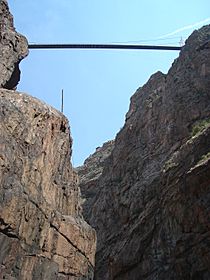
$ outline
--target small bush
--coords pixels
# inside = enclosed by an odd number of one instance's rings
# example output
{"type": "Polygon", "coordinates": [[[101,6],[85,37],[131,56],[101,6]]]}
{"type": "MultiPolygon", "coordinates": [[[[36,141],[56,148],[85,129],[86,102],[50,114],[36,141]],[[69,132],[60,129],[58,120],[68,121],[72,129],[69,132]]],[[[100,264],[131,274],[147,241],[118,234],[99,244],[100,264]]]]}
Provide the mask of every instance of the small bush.
{"type": "Polygon", "coordinates": [[[196,123],[192,128],[191,137],[192,135],[192,137],[196,135],[202,131],[207,127],[210,125],[210,119],[204,119],[206,120],[202,120],[196,123]]]}
{"type": "Polygon", "coordinates": [[[210,159],[210,152],[206,153],[208,154],[203,155],[196,165],[197,166],[198,166],[203,163],[210,159]]]}
{"type": "Polygon", "coordinates": [[[202,156],[201,159],[203,161],[205,161],[209,159],[210,157],[210,152],[208,152],[208,153],[202,156]]]}

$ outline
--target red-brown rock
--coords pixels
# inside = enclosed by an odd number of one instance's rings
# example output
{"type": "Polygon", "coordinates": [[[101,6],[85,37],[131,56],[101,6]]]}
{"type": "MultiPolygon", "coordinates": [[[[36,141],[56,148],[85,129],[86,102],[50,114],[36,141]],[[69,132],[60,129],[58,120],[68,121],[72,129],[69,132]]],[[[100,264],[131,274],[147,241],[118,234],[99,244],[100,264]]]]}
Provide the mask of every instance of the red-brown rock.
{"type": "Polygon", "coordinates": [[[93,279],[93,274],[96,238],[94,230],[85,222],[81,214],[80,200],[80,194],[78,186],[78,178],[71,165],[70,161],[72,140],[67,119],[58,111],[36,99],[22,93],[0,89],[0,130],[1,134],[0,151],[0,279],[34,280],[73,279],[93,279]]]}
{"type": "Polygon", "coordinates": [[[9,11],[6,0],[0,0],[0,7],[0,279],[17,280],[93,280],[96,240],[95,231],[85,222],[81,213],[81,200],[78,185],[78,177],[70,164],[72,142],[69,125],[65,116],[56,110],[31,96],[11,90],[16,86],[19,80],[20,72],[18,67],[20,60],[26,56],[28,51],[26,38],[14,31],[12,16],[9,11]]]}

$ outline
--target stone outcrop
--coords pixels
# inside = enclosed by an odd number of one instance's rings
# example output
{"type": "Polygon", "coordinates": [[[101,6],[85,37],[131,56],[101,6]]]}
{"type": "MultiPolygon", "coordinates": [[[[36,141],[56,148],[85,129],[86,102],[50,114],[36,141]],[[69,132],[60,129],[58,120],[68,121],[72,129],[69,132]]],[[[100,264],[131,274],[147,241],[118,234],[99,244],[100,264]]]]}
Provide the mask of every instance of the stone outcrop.
{"type": "Polygon", "coordinates": [[[21,59],[27,55],[27,42],[25,38],[16,32],[13,26],[13,20],[5,0],[0,0],[0,7],[0,279],[17,280],[92,280],[93,276],[96,241],[95,231],[85,222],[81,213],[81,199],[78,184],[78,178],[70,162],[72,142],[68,121],[61,113],[29,95],[11,90],[18,84],[20,73],[18,66],[21,59]]]}
{"type": "Polygon", "coordinates": [[[91,206],[95,198],[96,192],[99,190],[96,186],[98,180],[102,173],[106,160],[110,155],[114,147],[114,140],[104,143],[102,147],[97,147],[95,153],[94,153],[87,158],[82,166],[76,168],[76,172],[78,173],[80,182],[79,184],[83,201],[82,207],[83,209],[83,214],[86,220],[88,221],[89,216],[88,212],[91,212],[91,206]]]}
{"type": "Polygon", "coordinates": [[[13,18],[9,11],[7,0],[0,0],[0,87],[8,89],[14,89],[17,85],[20,79],[20,75],[19,64],[22,59],[28,54],[28,45],[27,41],[25,37],[16,32],[13,23],[13,18]]]}
{"type": "Polygon", "coordinates": [[[209,189],[210,183],[210,26],[206,26],[191,35],[182,49],[179,58],[175,60],[167,75],[158,72],[151,77],[148,82],[133,95],[124,126],[116,136],[114,149],[105,164],[102,175],[95,183],[95,196],[92,200],[88,218],[92,226],[96,229],[98,238],[95,279],[113,280],[155,280],[181,280],[185,279],[198,280],[210,279],[210,234],[209,221],[210,193],[209,189]]]}
{"type": "Polygon", "coordinates": [[[96,239],[94,230],[84,221],[81,214],[80,199],[80,193],[78,187],[78,178],[70,163],[71,149],[72,142],[68,122],[62,114],[38,100],[22,93],[0,89],[0,129],[1,133],[0,154],[0,233],[0,279],[26,280],[31,279],[75,279],[93,279],[93,271],[96,239]]]}

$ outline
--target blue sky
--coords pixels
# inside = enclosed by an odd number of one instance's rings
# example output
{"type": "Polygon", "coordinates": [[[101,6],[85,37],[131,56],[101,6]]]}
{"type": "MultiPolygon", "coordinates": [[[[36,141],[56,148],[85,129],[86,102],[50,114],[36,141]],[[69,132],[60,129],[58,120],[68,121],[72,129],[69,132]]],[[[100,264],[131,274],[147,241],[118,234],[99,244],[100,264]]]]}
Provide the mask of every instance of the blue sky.
{"type": "MultiPolygon", "coordinates": [[[[167,73],[174,59],[178,56],[179,52],[175,51],[160,51],[74,50],[31,50],[29,56],[21,64],[22,75],[18,90],[28,93],[42,100],[60,110],[61,104],[61,90],[64,89],[64,113],[69,119],[73,141],[73,165],[77,166],[83,163],[84,159],[94,152],[96,147],[101,146],[105,141],[113,139],[124,123],[124,118],[129,106],[129,99],[138,87],[142,86],[154,72],[159,71],[167,73]]],[[[179,45],[182,36],[184,41],[194,30],[210,22],[210,0],[173,0],[83,0],[44,0],[40,1],[28,0],[8,0],[10,8],[13,14],[17,31],[25,35],[30,43],[135,43],[144,44],[179,45]]]]}

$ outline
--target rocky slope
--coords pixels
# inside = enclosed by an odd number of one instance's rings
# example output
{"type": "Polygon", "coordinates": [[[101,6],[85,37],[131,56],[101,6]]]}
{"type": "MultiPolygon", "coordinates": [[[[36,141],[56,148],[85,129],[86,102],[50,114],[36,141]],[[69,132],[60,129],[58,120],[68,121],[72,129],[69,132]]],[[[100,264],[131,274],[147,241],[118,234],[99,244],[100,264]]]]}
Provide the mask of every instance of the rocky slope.
{"type": "Polygon", "coordinates": [[[20,79],[20,75],[19,64],[20,62],[28,53],[27,41],[25,37],[16,32],[13,23],[13,18],[9,11],[7,0],[1,0],[0,3],[0,62],[0,87],[8,89],[14,89],[18,83],[20,79]]]}
{"type": "Polygon", "coordinates": [[[95,184],[95,195],[89,208],[89,220],[92,226],[96,229],[98,238],[95,279],[112,280],[140,280],[163,280],[167,279],[180,280],[187,279],[198,280],[210,279],[210,230],[209,226],[210,218],[210,127],[210,26],[206,26],[191,35],[180,53],[179,57],[173,64],[167,75],[158,72],[151,77],[147,83],[132,96],[129,112],[127,113],[125,125],[116,137],[114,149],[105,164],[102,174],[95,184]]]}
{"type": "MultiPolygon", "coordinates": [[[[8,30],[8,37],[16,38],[17,48],[25,50],[19,52],[15,47],[11,48],[9,41],[1,41],[0,50],[0,56],[4,59],[0,61],[0,77],[1,81],[0,96],[0,230],[0,279],[15,280],[88,280],[93,279],[96,239],[95,232],[84,220],[81,213],[81,201],[77,175],[74,171],[70,162],[72,141],[68,122],[64,115],[51,107],[26,94],[6,89],[5,83],[13,81],[15,68],[19,59],[27,53],[27,46],[25,39],[19,35],[14,33],[11,16],[8,11],[7,4],[4,0],[0,2],[1,24],[4,23],[3,30],[8,30]],[[18,47],[19,42],[23,39],[23,45],[18,47]],[[6,72],[6,66],[8,62],[8,67],[6,72]]],[[[16,85],[17,79],[11,84],[16,85]]],[[[5,35],[1,33],[1,39],[5,35]]]]}
{"type": "Polygon", "coordinates": [[[83,214],[86,220],[88,221],[89,216],[88,212],[91,211],[91,206],[95,197],[96,193],[98,189],[96,186],[98,180],[102,173],[106,160],[110,155],[114,147],[114,140],[104,143],[102,147],[98,147],[95,152],[91,155],[85,160],[84,165],[76,168],[76,172],[78,173],[80,181],[80,187],[81,193],[83,200],[82,209],[83,207],[83,214]]]}

